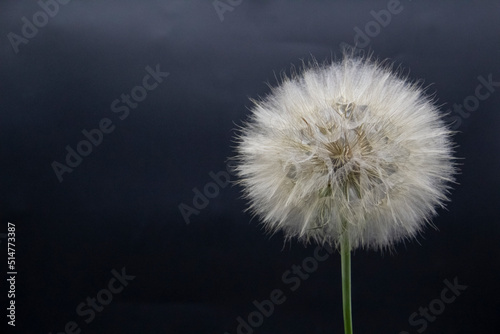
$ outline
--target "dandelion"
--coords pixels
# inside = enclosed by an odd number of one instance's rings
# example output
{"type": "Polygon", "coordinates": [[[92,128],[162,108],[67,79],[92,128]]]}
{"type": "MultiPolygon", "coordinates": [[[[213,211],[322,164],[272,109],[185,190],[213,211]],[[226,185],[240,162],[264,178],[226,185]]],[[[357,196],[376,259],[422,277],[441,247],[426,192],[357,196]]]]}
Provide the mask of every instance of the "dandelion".
{"type": "Polygon", "coordinates": [[[344,312],[347,334],[350,320],[350,251],[357,248],[382,249],[390,247],[399,241],[416,237],[436,214],[436,208],[444,206],[455,170],[451,132],[445,124],[432,100],[425,95],[421,86],[392,71],[391,67],[367,57],[356,57],[345,54],[342,62],[325,65],[311,64],[298,74],[283,78],[281,84],[266,97],[254,102],[250,118],[241,129],[237,139],[237,172],[251,211],[260,217],[269,232],[281,230],[288,239],[296,237],[300,240],[333,245],[341,251],[344,291],[344,312]]]}

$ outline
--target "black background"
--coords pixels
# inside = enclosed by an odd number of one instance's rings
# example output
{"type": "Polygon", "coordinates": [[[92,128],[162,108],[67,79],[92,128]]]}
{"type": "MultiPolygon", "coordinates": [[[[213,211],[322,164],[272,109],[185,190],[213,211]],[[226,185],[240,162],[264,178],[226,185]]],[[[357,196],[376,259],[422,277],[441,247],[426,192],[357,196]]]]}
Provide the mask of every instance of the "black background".
{"type": "MultiPolygon", "coordinates": [[[[422,79],[437,99],[443,113],[475,93],[480,76],[500,82],[500,5],[498,1],[401,1],[399,13],[377,31],[373,12],[387,9],[389,1],[240,1],[232,0],[233,6],[219,17],[212,1],[69,1],[16,53],[7,35],[12,32],[22,36],[23,16],[31,20],[41,8],[35,1],[2,1],[0,5],[0,211],[1,233],[7,233],[8,221],[16,225],[16,326],[9,333],[60,333],[69,321],[75,321],[83,333],[237,333],[237,316],[245,318],[256,309],[252,302],[266,300],[274,289],[281,289],[287,297],[254,333],[343,333],[339,254],[334,254],[292,292],[281,275],[313,254],[315,246],[293,242],[284,244],[282,235],[267,236],[257,221],[244,212],[245,204],[237,187],[221,187],[215,197],[186,224],[178,208],[181,203],[192,206],[194,188],[201,189],[211,180],[209,173],[226,170],[235,128],[248,115],[249,97],[264,96],[281,72],[313,56],[320,61],[340,57],[340,43],[355,44],[356,29],[371,29],[368,43],[358,38],[358,44],[381,59],[390,59],[414,80],[422,79]],[[111,119],[115,127],[71,173],[65,173],[60,183],[51,165],[55,161],[64,163],[67,144],[75,149],[84,129],[95,129],[103,118],[111,119]],[[122,120],[110,108],[111,102],[141,83],[147,66],[156,67],[171,74],[122,120]],[[113,268],[136,277],[87,325],[75,307],[108,286],[113,268]]],[[[409,324],[409,316],[439,297],[446,281],[456,279],[468,288],[425,328],[424,333],[495,333],[499,325],[499,238],[500,86],[466,117],[457,118],[456,153],[463,165],[449,204],[433,221],[438,230],[430,228],[416,241],[397,245],[392,254],[358,250],[353,257],[353,312],[355,333],[415,333],[424,326],[409,324]]],[[[2,242],[2,327],[7,321],[7,245],[5,237],[2,242]]]]}

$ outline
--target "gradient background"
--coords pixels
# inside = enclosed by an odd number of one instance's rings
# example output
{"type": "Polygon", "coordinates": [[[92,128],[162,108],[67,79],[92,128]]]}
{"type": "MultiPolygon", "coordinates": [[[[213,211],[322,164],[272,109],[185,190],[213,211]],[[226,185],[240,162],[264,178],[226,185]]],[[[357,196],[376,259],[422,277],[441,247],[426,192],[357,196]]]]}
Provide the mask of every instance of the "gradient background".
{"type": "MultiPolygon", "coordinates": [[[[237,187],[226,187],[186,224],[177,205],[192,205],[194,187],[201,189],[211,180],[209,172],[225,171],[235,127],[248,115],[249,99],[267,94],[280,72],[313,56],[320,61],[339,57],[341,42],[353,45],[357,29],[369,28],[374,16],[370,12],[386,9],[390,1],[243,1],[219,17],[211,1],[116,1],[72,1],[59,7],[59,12],[15,53],[7,35],[10,31],[20,35],[24,16],[30,20],[42,8],[33,1],[0,1],[0,18],[0,233],[7,233],[7,222],[16,223],[17,283],[16,287],[17,325],[7,333],[60,333],[68,321],[75,321],[84,333],[237,333],[237,317],[255,311],[254,300],[263,301],[275,289],[284,290],[287,299],[254,333],[343,333],[339,256],[335,253],[292,293],[282,279],[283,273],[313,254],[314,246],[305,247],[295,242],[284,244],[280,233],[269,238],[256,220],[243,212],[246,204],[237,187]],[[64,162],[66,144],[74,148],[84,137],[80,131],[94,129],[105,116],[117,127],[60,183],[50,165],[54,160],[64,162]],[[141,83],[147,65],[171,73],[124,121],[109,109],[112,101],[141,83]],[[107,286],[113,269],[123,269],[136,278],[87,325],[75,311],[77,305],[107,286]]],[[[352,258],[354,331],[358,333],[415,333],[422,327],[409,324],[410,315],[440,296],[446,278],[469,287],[428,326],[424,333],[493,333],[499,330],[499,292],[500,86],[466,118],[461,118],[455,138],[463,165],[450,204],[433,220],[438,230],[429,228],[417,241],[397,245],[393,254],[357,251],[352,258]]],[[[444,112],[474,94],[481,76],[500,82],[500,3],[496,1],[400,1],[402,10],[363,47],[382,59],[388,58],[406,70],[412,80],[422,79],[444,112]]],[[[2,308],[6,314],[6,240],[1,238],[2,308]]]]}

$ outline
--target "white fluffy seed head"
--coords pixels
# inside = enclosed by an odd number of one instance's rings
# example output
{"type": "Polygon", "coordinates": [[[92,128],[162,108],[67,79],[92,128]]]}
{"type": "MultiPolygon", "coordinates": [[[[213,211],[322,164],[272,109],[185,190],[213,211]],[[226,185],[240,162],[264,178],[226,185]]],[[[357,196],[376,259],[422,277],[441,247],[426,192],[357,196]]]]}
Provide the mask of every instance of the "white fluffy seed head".
{"type": "Polygon", "coordinates": [[[272,89],[272,93],[260,101],[255,101],[249,121],[242,127],[237,139],[237,172],[245,194],[250,203],[249,209],[261,218],[266,228],[272,232],[282,230],[287,238],[297,237],[307,242],[312,240],[337,246],[342,233],[348,233],[351,249],[360,247],[382,249],[402,240],[415,237],[436,213],[436,208],[446,202],[449,185],[456,171],[452,155],[451,132],[443,122],[436,108],[420,87],[393,73],[390,68],[368,58],[345,56],[342,62],[321,66],[316,63],[305,66],[301,73],[282,79],[281,85],[272,89]]]}

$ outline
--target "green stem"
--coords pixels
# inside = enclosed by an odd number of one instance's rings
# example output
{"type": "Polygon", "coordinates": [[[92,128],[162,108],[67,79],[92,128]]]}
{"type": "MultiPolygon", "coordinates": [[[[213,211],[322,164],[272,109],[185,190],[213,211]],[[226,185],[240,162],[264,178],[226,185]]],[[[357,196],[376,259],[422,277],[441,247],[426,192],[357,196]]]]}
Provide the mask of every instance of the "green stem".
{"type": "Polygon", "coordinates": [[[349,239],[349,234],[345,228],[341,237],[340,251],[341,255],[341,264],[342,286],[343,308],[343,313],[345,334],[353,334],[352,325],[351,295],[351,255],[349,239]]]}

